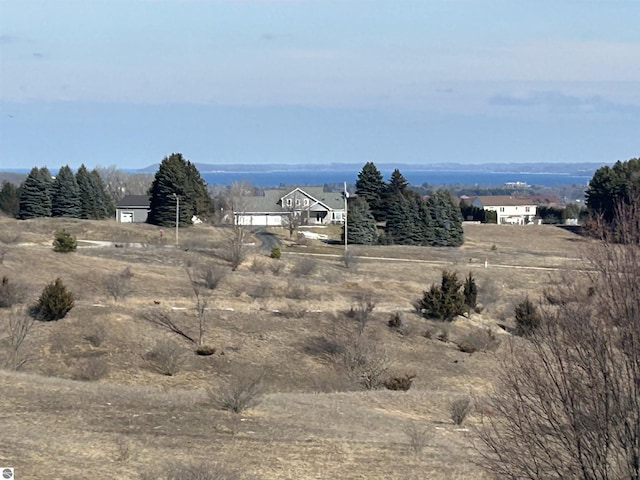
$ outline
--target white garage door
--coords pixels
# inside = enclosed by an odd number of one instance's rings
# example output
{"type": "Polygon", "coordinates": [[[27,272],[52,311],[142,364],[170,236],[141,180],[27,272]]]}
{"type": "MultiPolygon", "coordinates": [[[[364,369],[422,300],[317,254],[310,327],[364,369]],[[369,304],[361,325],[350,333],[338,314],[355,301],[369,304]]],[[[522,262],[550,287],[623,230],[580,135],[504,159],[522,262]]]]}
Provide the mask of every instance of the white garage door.
{"type": "Polygon", "coordinates": [[[120,222],[123,223],[132,223],[133,221],[133,212],[121,212],[120,218],[120,222]]]}

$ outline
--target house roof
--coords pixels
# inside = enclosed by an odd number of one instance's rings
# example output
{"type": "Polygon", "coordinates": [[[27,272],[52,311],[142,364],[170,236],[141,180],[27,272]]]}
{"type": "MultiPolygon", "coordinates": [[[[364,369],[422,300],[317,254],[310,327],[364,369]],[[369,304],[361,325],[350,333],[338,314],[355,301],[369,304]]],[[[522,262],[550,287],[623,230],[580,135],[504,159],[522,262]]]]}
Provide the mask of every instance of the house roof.
{"type": "Polygon", "coordinates": [[[476,196],[473,201],[473,205],[479,203],[483,206],[490,206],[494,207],[505,206],[531,206],[536,204],[529,199],[516,197],[507,195],[495,195],[493,196],[476,196]]]}
{"type": "Polygon", "coordinates": [[[117,202],[117,208],[123,208],[127,207],[129,208],[133,207],[142,208],[149,208],[150,204],[150,200],[148,195],[127,195],[117,202]]]}
{"type": "MultiPolygon", "coordinates": [[[[264,189],[264,195],[240,197],[236,198],[236,205],[235,210],[239,212],[252,212],[256,213],[279,212],[283,212],[288,211],[286,207],[283,208],[279,203],[282,198],[294,192],[297,187],[291,187],[284,189],[264,189]]],[[[341,194],[334,192],[332,193],[323,191],[323,187],[305,187],[297,189],[301,192],[320,202],[327,207],[334,210],[344,210],[344,200],[341,194]]]]}

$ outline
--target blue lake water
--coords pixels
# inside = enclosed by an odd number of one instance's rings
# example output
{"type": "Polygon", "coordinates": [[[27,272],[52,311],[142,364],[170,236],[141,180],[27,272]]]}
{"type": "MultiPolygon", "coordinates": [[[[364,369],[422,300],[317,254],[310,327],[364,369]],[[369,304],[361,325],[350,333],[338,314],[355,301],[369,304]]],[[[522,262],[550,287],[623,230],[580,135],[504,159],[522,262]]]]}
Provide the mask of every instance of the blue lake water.
{"type": "MultiPolygon", "coordinates": [[[[442,185],[501,186],[507,182],[523,182],[530,185],[545,186],[550,187],[560,185],[586,185],[592,176],[561,174],[525,173],[476,172],[472,171],[414,171],[409,170],[401,172],[411,185],[421,185],[425,183],[436,186],[442,185]]],[[[326,183],[340,183],[355,184],[359,171],[292,171],[246,172],[206,172],[201,174],[208,185],[228,185],[234,182],[243,180],[260,187],[276,187],[280,185],[322,185],[326,183]]],[[[385,180],[389,179],[391,171],[382,171],[385,180]]]]}

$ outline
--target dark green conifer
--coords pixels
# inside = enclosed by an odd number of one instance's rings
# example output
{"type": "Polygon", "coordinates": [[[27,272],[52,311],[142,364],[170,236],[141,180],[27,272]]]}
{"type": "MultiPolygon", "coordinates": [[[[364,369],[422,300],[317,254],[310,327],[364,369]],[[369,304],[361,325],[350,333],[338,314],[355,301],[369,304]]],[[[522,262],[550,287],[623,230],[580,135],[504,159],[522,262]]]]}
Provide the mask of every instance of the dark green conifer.
{"type": "Polygon", "coordinates": [[[381,173],[373,162],[367,162],[363,167],[357,178],[356,185],[356,195],[363,197],[367,202],[372,213],[376,221],[380,221],[384,220],[385,214],[385,208],[383,203],[386,186],[381,173]]]}
{"type": "Polygon", "coordinates": [[[52,185],[52,216],[57,217],[61,217],[80,218],[80,191],[74,174],[68,166],[64,166],[60,168],[52,185]]]}
{"type": "Polygon", "coordinates": [[[348,243],[355,244],[363,244],[368,245],[377,244],[378,238],[375,220],[365,199],[361,197],[357,197],[348,203],[347,227],[348,237],[348,243]]]}
{"type": "Polygon", "coordinates": [[[51,177],[47,167],[40,169],[34,167],[19,188],[19,205],[18,218],[25,219],[51,216],[51,200],[50,191],[51,177]]]}

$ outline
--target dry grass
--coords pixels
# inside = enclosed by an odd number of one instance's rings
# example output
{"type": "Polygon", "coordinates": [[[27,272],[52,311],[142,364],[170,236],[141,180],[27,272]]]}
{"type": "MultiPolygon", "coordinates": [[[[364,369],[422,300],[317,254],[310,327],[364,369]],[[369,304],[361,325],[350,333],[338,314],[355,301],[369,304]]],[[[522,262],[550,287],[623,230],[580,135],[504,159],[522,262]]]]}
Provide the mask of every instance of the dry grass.
{"type": "MultiPolygon", "coordinates": [[[[160,229],[146,225],[120,225],[110,222],[41,219],[18,222],[2,218],[0,228],[21,240],[8,245],[0,273],[25,286],[26,304],[34,302],[44,285],[59,276],[76,297],[76,307],[62,321],[34,324],[28,340],[30,361],[21,372],[0,371],[0,410],[4,412],[0,464],[15,467],[20,478],[86,478],[89,471],[95,478],[138,478],[156,468],[160,459],[174,465],[197,465],[212,458],[235,472],[239,466],[244,478],[277,479],[335,478],[350,479],[484,478],[473,462],[472,431],[459,430],[451,421],[449,404],[462,395],[482,395],[495,375],[497,352],[461,353],[455,343],[470,332],[510,320],[514,302],[527,293],[533,298],[559,279],[554,268],[572,263],[582,239],[555,227],[466,225],[467,242],[458,250],[404,247],[349,247],[359,257],[357,270],[343,268],[340,248],[312,241],[308,247],[284,247],[279,274],[252,271],[250,259],[223,279],[212,294],[206,327],[208,344],[216,349],[212,356],[198,356],[188,350],[175,376],[158,375],[143,357],[159,343],[167,341],[189,347],[182,339],[145,321],[142,313],[151,309],[168,309],[189,335],[197,335],[197,315],[193,293],[183,267],[188,260],[222,266],[210,249],[223,237],[214,227],[198,226],[180,232],[190,251],[156,244],[160,229]],[[349,391],[336,369],[310,348],[310,340],[334,335],[344,318],[358,296],[369,292],[375,297],[375,308],[368,318],[366,331],[386,354],[390,372],[417,374],[409,391],[349,391]],[[434,281],[439,281],[442,268],[474,273],[484,311],[449,326],[450,342],[424,338],[431,323],[412,313],[411,302],[434,281]],[[228,386],[241,372],[261,370],[261,402],[238,415],[217,409],[208,399],[207,390],[228,386]],[[131,268],[131,293],[115,302],[103,284],[104,277],[131,268]],[[50,245],[54,232],[64,228],[80,240],[77,253],[56,255],[50,245]],[[293,279],[289,272],[297,267],[302,254],[315,253],[314,268],[293,279]],[[139,247],[88,247],[82,240],[142,243],[139,247]],[[406,329],[402,335],[387,326],[391,313],[401,312],[406,329]],[[299,298],[286,298],[293,284],[307,292],[299,298]],[[429,442],[408,438],[411,427],[429,442]]],[[[0,332],[7,323],[6,308],[0,311],[0,332]]],[[[470,427],[479,421],[472,413],[464,422],[470,427]]],[[[8,347],[4,336],[0,333],[0,350],[8,347]]]]}

